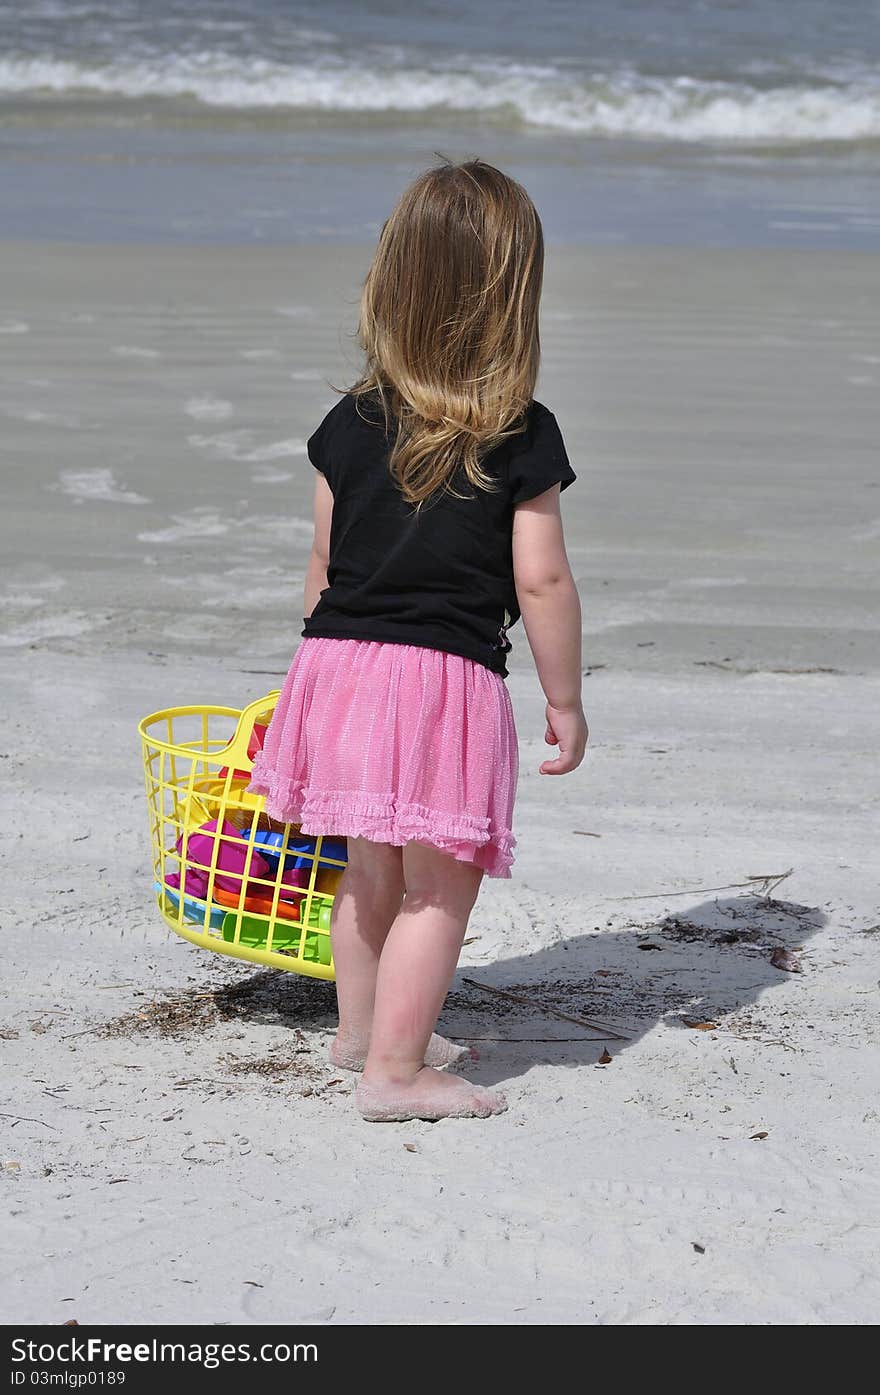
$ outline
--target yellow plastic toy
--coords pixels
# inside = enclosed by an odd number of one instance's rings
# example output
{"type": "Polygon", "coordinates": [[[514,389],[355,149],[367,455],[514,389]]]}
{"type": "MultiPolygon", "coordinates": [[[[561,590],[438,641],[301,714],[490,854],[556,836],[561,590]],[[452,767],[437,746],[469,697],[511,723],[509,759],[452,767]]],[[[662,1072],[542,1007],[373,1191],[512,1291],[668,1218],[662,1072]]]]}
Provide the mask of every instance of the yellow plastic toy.
{"type": "Polygon", "coordinates": [[[321,979],[335,978],[330,943],[330,913],[338,880],[346,864],[338,845],[345,840],[326,838],[306,838],[295,825],[281,824],[266,816],[264,798],[247,793],[245,773],[253,766],[248,746],[255,724],[268,724],[279,695],[276,691],[240,710],[216,706],[177,707],[153,713],[139,723],[149,812],[153,869],[158,909],[168,927],[192,943],[222,954],[321,979]],[[261,856],[258,830],[279,834],[271,862],[261,856]]]}

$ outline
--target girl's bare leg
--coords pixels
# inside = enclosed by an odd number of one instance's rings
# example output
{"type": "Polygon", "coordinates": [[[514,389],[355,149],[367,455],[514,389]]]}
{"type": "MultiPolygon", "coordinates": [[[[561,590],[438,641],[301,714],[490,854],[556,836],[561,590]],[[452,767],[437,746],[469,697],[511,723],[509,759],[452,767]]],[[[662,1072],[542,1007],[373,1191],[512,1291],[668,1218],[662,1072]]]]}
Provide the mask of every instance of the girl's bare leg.
{"type": "Polygon", "coordinates": [[[381,951],[376,981],[369,1052],[357,1093],[357,1103],[364,1117],[374,1122],[413,1118],[484,1117],[504,1111],[506,1104],[503,1095],[425,1065],[425,1052],[454,973],[468,921],[481,881],[483,871],[419,843],[408,843],[403,851],[404,898],[381,951]]]}
{"type": "Polygon", "coordinates": [[[401,849],[385,844],[371,843],[359,838],[348,838],[348,862],[336,892],[331,920],[331,939],[336,975],[339,1027],[331,1051],[331,1060],[342,1067],[365,1059],[371,1032],[376,979],[380,954],[393,921],[400,908],[404,892],[401,849]]]}
{"type": "MultiPolygon", "coordinates": [[[[348,838],[348,864],[335,895],[331,926],[331,937],[336,973],[339,1027],[329,1055],[333,1064],[344,1069],[362,1070],[370,1042],[377,971],[381,952],[404,895],[402,849],[357,838],[348,838]]],[[[474,1054],[434,1034],[427,1043],[425,1061],[441,1067],[474,1054]]]]}

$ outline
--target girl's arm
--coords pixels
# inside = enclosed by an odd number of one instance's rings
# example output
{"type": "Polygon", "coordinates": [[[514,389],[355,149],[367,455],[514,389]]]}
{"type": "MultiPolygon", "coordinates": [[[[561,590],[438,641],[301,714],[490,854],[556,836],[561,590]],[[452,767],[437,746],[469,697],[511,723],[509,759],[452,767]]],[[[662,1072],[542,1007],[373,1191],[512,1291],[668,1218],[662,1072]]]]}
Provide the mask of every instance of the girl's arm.
{"type": "Polygon", "coordinates": [[[322,473],[316,472],[314,503],[314,534],[311,553],[306,573],[304,599],[304,617],[310,616],[320,596],[321,591],[327,587],[327,569],[329,558],[329,546],[333,504],[333,496],[326,479],[322,473]]]}
{"type": "Polygon", "coordinates": [[[544,493],[515,507],[513,529],[513,560],[516,591],[526,633],[547,702],[545,741],[560,748],[558,757],[541,763],[540,773],[563,774],[575,769],[582,761],[589,736],[581,699],[582,665],[582,626],[580,602],[566,554],[559,500],[560,488],[557,484],[544,493]]]}

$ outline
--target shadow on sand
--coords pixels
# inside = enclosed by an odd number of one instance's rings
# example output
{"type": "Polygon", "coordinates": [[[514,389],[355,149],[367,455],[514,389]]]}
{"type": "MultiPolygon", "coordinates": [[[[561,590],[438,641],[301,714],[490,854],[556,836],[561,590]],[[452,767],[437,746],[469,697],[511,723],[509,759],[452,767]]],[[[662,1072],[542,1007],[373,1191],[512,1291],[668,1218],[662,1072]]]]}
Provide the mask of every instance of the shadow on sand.
{"type": "MultiPolygon", "coordinates": [[[[688,1032],[698,1024],[720,1024],[742,1036],[779,1037],[786,1030],[777,1015],[768,1029],[762,995],[797,971],[799,951],[827,919],[821,911],[772,897],[742,895],[698,903],[657,920],[579,935],[522,955],[497,960],[479,968],[460,968],[441,1016],[440,1031],[473,1044],[481,1059],[468,1068],[468,1077],[485,1084],[513,1079],[541,1061],[566,1066],[597,1063],[606,1046],[616,1058],[661,1022],[688,1032]],[[595,1029],[559,1019],[552,1010],[604,1025],[595,1029]],[[790,955],[789,970],[771,962],[780,950],[790,955]],[[527,1002],[504,997],[508,992],[527,1002]]],[[[335,1027],[335,986],[273,971],[259,972],[213,993],[218,1015],[299,1029],[305,1034],[335,1027]]]]}

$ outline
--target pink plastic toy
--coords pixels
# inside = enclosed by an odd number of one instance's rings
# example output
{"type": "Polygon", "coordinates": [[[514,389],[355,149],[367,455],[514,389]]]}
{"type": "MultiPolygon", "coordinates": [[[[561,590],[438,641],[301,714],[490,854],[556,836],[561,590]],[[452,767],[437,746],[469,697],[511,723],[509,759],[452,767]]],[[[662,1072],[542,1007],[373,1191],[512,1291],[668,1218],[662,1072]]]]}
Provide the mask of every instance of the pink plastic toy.
{"type": "Polygon", "coordinates": [[[308,869],[288,868],[282,874],[280,879],[282,887],[291,887],[304,888],[308,886],[310,875],[308,869]]]}
{"type": "MultiPolygon", "coordinates": [[[[185,895],[205,899],[207,895],[210,866],[217,842],[216,867],[214,885],[226,891],[238,894],[250,847],[241,837],[239,830],[226,820],[220,828],[221,839],[210,835],[217,830],[217,819],[201,825],[199,831],[188,835],[183,891],[185,895]]],[[[254,849],[251,853],[249,875],[264,879],[270,871],[269,863],[254,849]]],[[[165,876],[166,885],[179,890],[181,883],[180,874],[175,872],[165,876]]],[[[183,845],[183,834],[175,845],[175,851],[180,855],[183,845]]]]}

